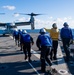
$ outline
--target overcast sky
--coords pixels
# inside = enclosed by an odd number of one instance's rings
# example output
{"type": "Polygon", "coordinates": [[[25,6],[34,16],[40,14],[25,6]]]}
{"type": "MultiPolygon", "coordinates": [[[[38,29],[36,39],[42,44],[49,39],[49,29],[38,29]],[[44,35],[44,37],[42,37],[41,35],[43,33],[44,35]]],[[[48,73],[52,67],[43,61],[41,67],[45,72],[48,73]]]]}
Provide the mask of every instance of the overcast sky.
{"type": "MultiPolygon", "coordinates": [[[[14,22],[21,21],[26,22],[24,21],[29,21],[30,17],[31,16],[26,15],[22,15],[18,14],[14,15],[14,13],[19,13],[30,14],[31,12],[39,14],[43,14],[42,15],[34,17],[35,19],[35,28],[36,28],[38,29],[43,27],[47,28],[51,28],[53,23],[56,22],[58,27],[58,28],[62,28],[63,27],[63,23],[66,22],[68,22],[69,26],[69,27],[74,28],[74,0],[0,0],[0,13],[6,13],[4,14],[6,15],[2,15],[0,14],[0,22],[14,22]]],[[[30,26],[25,27],[27,26],[24,27],[26,28],[30,28],[30,26]]]]}

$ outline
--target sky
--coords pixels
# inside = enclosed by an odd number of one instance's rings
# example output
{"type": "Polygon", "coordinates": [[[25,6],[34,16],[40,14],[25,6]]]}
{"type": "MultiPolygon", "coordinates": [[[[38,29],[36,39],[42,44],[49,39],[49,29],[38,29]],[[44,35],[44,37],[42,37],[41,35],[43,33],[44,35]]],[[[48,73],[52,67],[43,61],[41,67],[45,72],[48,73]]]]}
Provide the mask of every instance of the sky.
{"type": "MultiPolygon", "coordinates": [[[[31,16],[26,15],[14,14],[15,13],[20,13],[29,14],[33,12],[34,13],[39,14],[43,14],[38,16],[33,17],[35,18],[35,28],[38,29],[42,28],[44,27],[49,29],[50,28],[51,28],[53,23],[57,23],[57,25],[59,29],[63,27],[63,23],[66,22],[69,24],[69,27],[74,28],[74,0],[0,0],[0,13],[6,13],[3,15],[0,14],[0,22],[4,23],[17,22],[24,22],[29,21],[30,17],[31,16]]],[[[32,27],[30,26],[24,26],[24,28],[30,29],[32,27]]],[[[23,26],[21,27],[22,29],[23,27],[23,26]]]]}

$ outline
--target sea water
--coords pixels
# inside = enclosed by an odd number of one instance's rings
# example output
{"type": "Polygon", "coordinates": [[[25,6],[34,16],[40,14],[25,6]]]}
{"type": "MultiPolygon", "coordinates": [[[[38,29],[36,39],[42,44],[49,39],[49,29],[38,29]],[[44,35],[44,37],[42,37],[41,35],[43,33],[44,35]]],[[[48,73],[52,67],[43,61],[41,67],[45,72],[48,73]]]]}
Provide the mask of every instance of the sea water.
{"type": "MultiPolygon", "coordinates": [[[[33,29],[35,30],[27,29],[23,29],[21,30],[25,30],[29,33],[39,33],[40,29],[33,29]]],[[[5,31],[1,29],[0,30],[0,34],[3,34],[5,31]]],[[[73,38],[74,40],[74,29],[72,29],[73,38]]]]}
{"type": "MultiPolygon", "coordinates": [[[[30,30],[32,29],[27,29],[25,30],[29,33],[39,33],[40,29],[30,30]]],[[[74,29],[72,29],[73,38],[74,40],[74,29]]],[[[60,30],[60,29],[59,28],[59,30],[60,30]]]]}

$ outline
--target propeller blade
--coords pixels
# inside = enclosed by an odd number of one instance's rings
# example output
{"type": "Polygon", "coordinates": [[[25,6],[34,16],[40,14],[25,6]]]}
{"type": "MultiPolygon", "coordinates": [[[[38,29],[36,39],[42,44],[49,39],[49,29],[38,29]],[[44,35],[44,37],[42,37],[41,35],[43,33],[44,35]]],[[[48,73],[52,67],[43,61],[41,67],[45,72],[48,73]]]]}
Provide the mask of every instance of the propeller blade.
{"type": "Polygon", "coordinates": [[[25,15],[35,16],[42,15],[40,14],[30,13],[32,14],[27,14],[25,15]]]}
{"type": "Polygon", "coordinates": [[[27,14],[25,15],[35,16],[42,15],[40,14],[27,14]]]}
{"type": "Polygon", "coordinates": [[[16,14],[25,15],[27,14],[21,13],[13,13],[16,14]]]}
{"type": "Polygon", "coordinates": [[[16,14],[25,15],[34,16],[43,15],[41,14],[37,14],[33,13],[29,14],[21,13],[13,13],[16,14]]]}

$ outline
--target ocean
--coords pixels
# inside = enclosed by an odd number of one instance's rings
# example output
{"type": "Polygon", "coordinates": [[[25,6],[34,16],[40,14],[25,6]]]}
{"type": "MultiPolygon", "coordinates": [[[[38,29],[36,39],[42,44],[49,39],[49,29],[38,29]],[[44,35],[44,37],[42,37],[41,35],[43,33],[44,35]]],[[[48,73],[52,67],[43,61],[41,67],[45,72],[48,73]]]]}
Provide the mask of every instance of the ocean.
{"type": "MultiPolygon", "coordinates": [[[[25,30],[29,33],[39,33],[40,29],[30,30],[31,29],[27,29],[25,30]]],[[[74,29],[72,29],[73,38],[74,40],[74,29]]],[[[59,28],[59,30],[60,30],[60,29],[59,28]]]]}
{"type": "MultiPolygon", "coordinates": [[[[40,29],[33,29],[35,30],[27,29],[23,29],[21,30],[25,30],[29,33],[39,33],[40,29]]],[[[3,34],[4,32],[4,30],[0,29],[0,34],[3,34]]],[[[72,29],[73,38],[74,40],[74,29],[72,29]]],[[[59,28],[59,30],[60,30],[60,29],[59,28]]]]}
{"type": "Polygon", "coordinates": [[[36,29],[32,30],[31,29],[27,29],[25,30],[29,33],[39,33],[40,29],[36,29]]]}

